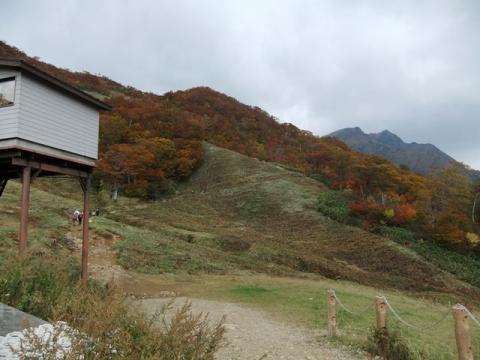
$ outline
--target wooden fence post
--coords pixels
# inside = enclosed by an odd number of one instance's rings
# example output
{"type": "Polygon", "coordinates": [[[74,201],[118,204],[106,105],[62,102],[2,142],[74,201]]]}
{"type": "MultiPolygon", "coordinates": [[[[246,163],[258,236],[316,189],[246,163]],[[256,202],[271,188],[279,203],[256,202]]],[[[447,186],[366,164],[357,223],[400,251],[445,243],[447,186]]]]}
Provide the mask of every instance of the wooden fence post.
{"type": "Polygon", "coordinates": [[[382,296],[376,296],[375,300],[376,310],[376,315],[377,327],[378,331],[383,332],[381,333],[385,332],[386,328],[386,322],[387,310],[385,300],[386,299],[382,296]]]}
{"type": "Polygon", "coordinates": [[[335,291],[331,289],[327,291],[328,317],[328,336],[331,337],[335,337],[337,333],[336,314],[336,304],[335,291]]]}
{"type": "Polygon", "coordinates": [[[20,256],[24,255],[26,251],[28,238],[28,222],[29,210],[30,196],[31,174],[31,167],[27,166],[22,169],[22,188],[21,195],[20,218],[19,245],[19,252],[20,256]]]}
{"type": "Polygon", "coordinates": [[[84,204],[82,222],[83,227],[82,240],[82,247],[81,270],[81,282],[85,287],[88,283],[88,266],[89,244],[89,226],[90,204],[90,195],[91,179],[91,175],[87,175],[89,177],[80,179],[84,197],[84,204]]]}
{"type": "Polygon", "coordinates": [[[457,304],[452,307],[452,312],[455,323],[455,334],[459,360],[474,360],[472,349],[470,333],[469,331],[468,316],[467,312],[464,306],[460,304],[457,304]]]}

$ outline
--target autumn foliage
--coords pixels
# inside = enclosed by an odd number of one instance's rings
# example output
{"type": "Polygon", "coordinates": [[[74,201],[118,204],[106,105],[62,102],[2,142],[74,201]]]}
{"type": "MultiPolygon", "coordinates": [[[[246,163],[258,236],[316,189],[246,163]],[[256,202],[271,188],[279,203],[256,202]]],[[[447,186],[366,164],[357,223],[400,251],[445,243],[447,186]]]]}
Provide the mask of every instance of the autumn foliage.
{"type": "Polygon", "coordinates": [[[128,195],[154,197],[164,191],[170,181],[180,181],[189,177],[202,161],[203,153],[200,141],[206,141],[256,158],[288,165],[324,182],[333,189],[353,192],[354,200],[350,205],[350,214],[360,219],[365,229],[379,224],[406,227],[446,245],[460,249],[473,248],[465,235],[476,231],[476,225],[470,221],[469,213],[473,196],[469,184],[459,169],[440,170],[428,177],[418,175],[403,167],[397,167],[381,157],[364,155],[352,151],[341,141],[331,138],[320,138],[291,124],[278,122],[275,118],[258,108],[244,105],[232,98],[207,88],[196,88],[167,94],[161,96],[146,94],[135,98],[115,97],[109,100],[115,110],[111,114],[102,116],[102,159],[99,163],[104,175],[112,184],[116,184],[128,195]]]}
{"type": "Polygon", "coordinates": [[[342,142],[333,138],[320,138],[289,123],[283,123],[259,108],[245,105],[226,95],[205,87],[156,95],[123,86],[105,77],[60,69],[27,56],[16,49],[0,42],[0,57],[23,58],[44,70],[103,99],[113,106],[113,112],[101,114],[99,170],[103,179],[114,190],[132,196],[155,198],[171,188],[172,184],[186,179],[202,164],[203,154],[201,142],[205,141],[259,159],[285,164],[321,181],[337,191],[348,191],[354,195],[348,210],[350,215],[359,219],[365,228],[380,224],[407,227],[419,234],[456,248],[467,249],[476,247],[475,241],[468,240],[478,233],[478,225],[474,215],[479,212],[472,205],[474,197],[480,192],[480,186],[476,193],[459,170],[455,169],[440,170],[428,177],[416,175],[404,167],[398,167],[380,157],[365,155],[353,151],[342,142]]]}

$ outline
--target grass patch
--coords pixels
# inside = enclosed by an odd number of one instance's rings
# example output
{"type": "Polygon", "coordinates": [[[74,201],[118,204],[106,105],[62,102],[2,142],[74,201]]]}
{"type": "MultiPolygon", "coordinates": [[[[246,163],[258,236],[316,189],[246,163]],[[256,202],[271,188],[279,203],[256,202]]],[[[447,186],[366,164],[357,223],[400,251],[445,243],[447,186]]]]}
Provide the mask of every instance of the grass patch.
{"type": "Polygon", "coordinates": [[[478,256],[461,254],[441,247],[435,244],[424,241],[422,242],[418,241],[411,246],[414,250],[428,260],[435,264],[442,269],[455,275],[460,279],[477,287],[480,287],[480,259],[478,256]]]}
{"type": "Polygon", "coordinates": [[[426,241],[416,238],[414,233],[406,229],[395,227],[381,226],[377,231],[382,235],[414,251],[443,270],[453,274],[460,279],[476,287],[480,287],[480,257],[473,255],[463,254],[447,249],[429,241],[426,241]]]}
{"type": "Polygon", "coordinates": [[[276,291],[273,289],[269,289],[265,287],[261,286],[250,286],[246,285],[248,286],[238,286],[231,289],[230,291],[235,294],[239,296],[245,296],[249,297],[262,296],[269,292],[276,291]]]}
{"type": "Polygon", "coordinates": [[[146,229],[141,229],[112,220],[108,218],[101,217],[95,219],[91,226],[98,234],[114,234],[119,236],[119,240],[115,247],[117,251],[118,261],[124,268],[149,274],[172,273],[187,272],[185,273],[208,272],[220,272],[225,270],[224,263],[212,259],[212,254],[205,251],[198,251],[197,246],[186,241],[181,241],[173,242],[171,237],[167,233],[157,232],[146,229]]]}
{"type": "MultiPolygon", "coordinates": [[[[354,312],[364,311],[361,316],[353,316],[337,306],[337,318],[339,337],[332,342],[356,348],[372,350],[372,334],[370,330],[375,326],[375,313],[373,299],[379,293],[385,294],[392,305],[405,320],[420,327],[432,324],[443,317],[449,309],[448,300],[454,300],[440,297],[438,302],[406,295],[401,292],[377,289],[347,282],[318,279],[300,279],[278,278],[256,275],[254,276],[207,276],[192,279],[190,284],[186,285],[187,279],[181,279],[184,286],[182,291],[190,296],[235,302],[266,311],[272,318],[289,323],[299,324],[315,330],[324,331],[327,325],[327,290],[333,287],[344,304],[354,312]]],[[[419,331],[405,327],[389,313],[387,320],[392,337],[386,345],[390,349],[402,349],[412,357],[396,358],[397,359],[434,360],[453,360],[457,358],[454,333],[453,319],[450,315],[439,325],[428,331],[419,331]]],[[[480,330],[472,325],[471,329],[475,355],[480,357],[480,330]]],[[[479,312],[474,307],[473,312],[479,312]]]]}

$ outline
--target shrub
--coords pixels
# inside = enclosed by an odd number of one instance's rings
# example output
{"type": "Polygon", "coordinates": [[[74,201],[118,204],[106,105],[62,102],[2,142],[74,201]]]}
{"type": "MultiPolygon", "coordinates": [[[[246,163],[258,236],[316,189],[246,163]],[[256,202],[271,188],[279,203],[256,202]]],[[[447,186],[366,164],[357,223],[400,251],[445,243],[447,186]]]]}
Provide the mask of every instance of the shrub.
{"type": "Polygon", "coordinates": [[[349,201],[347,197],[340,191],[325,191],[320,193],[318,197],[317,206],[318,211],[324,215],[332,219],[340,222],[345,223],[349,221],[349,201]]]}
{"type": "Polygon", "coordinates": [[[157,313],[153,316],[148,316],[141,310],[139,306],[126,299],[113,288],[105,290],[92,289],[85,291],[78,286],[72,294],[66,294],[55,310],[54,318],[66,321],[77,333],[86,334],[91,341],[75,341],[74,358],[117,359],[136,359],[140,358],[165,360],[184,359],[213,360],[215,353],[223,343],[224,328],[222,322],[213,325],[209,324],[208,317],[203,315],[193,315],[191,311],[191,304],[187,303],[174,311],[171,303],[167,304],[157,313]]]}
{"type": "Polygon", "coordinates": [[[385,223],[385,215],[384,211],[383,206],[377,203],[371,196],[365,199],[360,199],[355,201],[351,203],[349,215],[362,219],[365,223],[369,225],[374,224],[385,223]]]}
{"type": "Polygon", "coordinates": [[[383,214],[384,218],[388,221],[390,221],[394,218],[395,214],[395,213],[394,209],[386,209],[383,214]]]}
{"type": "Polygon", "coordinates": [[[395,215],[392,220],[392,223],[396,225],[405,225],[411,223],[415,220],[417,216],[417,212],[416,210],[412,205],[408,204],[399,204],[395,209],[394,215],[395,215]]]}
{"type": "MultiPolygon", "coordinates": [[[[86,288],[79,283],[75,262],[70,258],[43,253],[34,254],[20,261],[14,258],[0,265],[0,301],[51,321],[64,321],[69,325],[68,335],[72,340],[71,350],[66,359],[150,359],[169,360],[180,359],[203,360],[213,360],[215,352],[222,346],[224,332],[223,321],[213,324],[209,322],[207,316],[191,314],[191,304],[186,303],[175,311],[168,303],[154,316],[146,316],[137,304],[125,297],[113,285],[100,285],[92,280],[86,288]]],[[[45,359],[56,358],[57,347],[34,338],[35,334],[29,333],[24,341],[35,344],[35,353],[41,353],[45,359]]]]}
{"type": "Polygon", "coordinates": [[[71,257],[65,257],[52,255],[37,251],[22,259],[18,258],[14,255],[6,257],[0,267],[0,301],[6,304],[44,319],[50,318],[60,296],[64,290],[75,286],[80,276],[78,266],[73,262],[71,257]]]}
{"type": "Polygon", "coordinates": [[[377,233],[396,242],[404,245],[409,243],[415,240],[415,234],[411,231],[407,229],[398,227],[390,226],[382,225],[384,226],[379,226],[372,230],[377,233]]]}
{"type": "Polygon", "coordinates": [[[478,246],[480,242],[480,238],[477,234],[469,232],[466,234],[466,238],[467,240],[469,245],[474,246],[478,246]]]}
{"type": "Polygon", "coordinates": [[[61,306],[57,308],[55,316],[64,319],[67,323],[59,322],[54,324],[53,335],[47,338],[28,330],[18,349],[12,350],[23,359],[28,354],[35,354],[34,358],[38,358],[39,353],[45,359],[56,359],[61,353],[61,359],[147,359],[170,360],[183,359],[200,360],[213,360],[215,353],[222,344],[224,330],[222,322],[210,327],[207,316],[201,315],[192,315],[190,303],[186,303],[175,311],[171,317],[171,304],[167,304],[153,317],[147,317],[137,308],[113,291],[81,291],[78,287],[75,296],[62,299],[61,306]],[[71,344],[66,352],[59,344],[64,338],[71,344]]]}
{"type": "Polygon", "coordinates": [[[398,330],[387,329],[386,331],[380,331],[375,328],[371,328],[368,339],[367,351],[373,355],[379,356],[383,359],[388,360],[411,360],[416,358],[406,342],[401,336],[398,330]]]}

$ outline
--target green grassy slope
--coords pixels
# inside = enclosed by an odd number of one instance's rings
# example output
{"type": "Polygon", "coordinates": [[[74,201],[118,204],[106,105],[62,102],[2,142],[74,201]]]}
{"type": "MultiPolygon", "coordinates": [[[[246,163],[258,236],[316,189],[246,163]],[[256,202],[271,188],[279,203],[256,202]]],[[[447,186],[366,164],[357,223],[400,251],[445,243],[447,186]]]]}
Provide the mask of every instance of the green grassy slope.
{"type": "MultiPolygon", "coordinates": [[[[76,201],[53,193],[39,190],[35,184],[31,194],[29,224],[29,247],[42,248],[50,246],[54,241],[62,238],[68,232],[70,215],[75,207],[79,207],[80,201],[76,201]]],[[[21,187],[19,183],[15,181],[10,181],[7,186],[4,193],[0,199],[0,254],[4,255],[10,251],[15,249],[18,234],[19,224],[18,220],[19,216],[20,194],[21,187]]],[[[51,187],[52,191],[55,189],[51,187]]]]}
{"type": "MultiPolygon", "coordinates": [[[[133,199],[124,199],[106,208],[106,216],[96,219],[92,224],[93,230],[102,235],[118,234],[121,239],[117,245],[120,263],[126,268],[149,273],[202,272],[222,274],[243,271],[261,272],[278,275],[313,273],[335,279],[343,279],[383,288],[392,288],[429,293],[448,292],[463,297],[477,298],[477,289],[464,284],[416,254],[386,239],[353,227],[343,225],[324,217],[316,211],[315,204],[319,193],[326,190],[321,183],[275,164],[260,161],[205,143],[206,161],[199,171],[173,195],[157,202],[143,202],[133,199]]],[[[69,185],[60,185],[66,181],[43,180],[38,183],[32,194],[32,242],[52,243],[52,239],[61,239],[69,229],[68,221],[71,211],[80,205],[80,192],[77,185],[69,192],[69,185]]],[[[19,185],[13,182],[8,185],[5,195],[0,201],[2,248],[14,246],[17,228],[16,219],[19,185]]]]}

